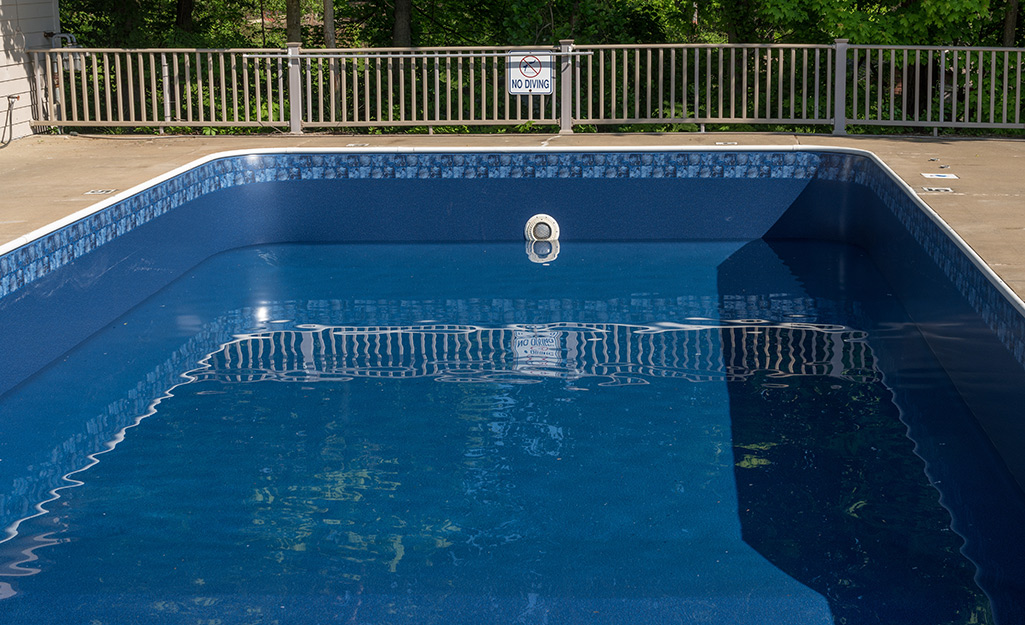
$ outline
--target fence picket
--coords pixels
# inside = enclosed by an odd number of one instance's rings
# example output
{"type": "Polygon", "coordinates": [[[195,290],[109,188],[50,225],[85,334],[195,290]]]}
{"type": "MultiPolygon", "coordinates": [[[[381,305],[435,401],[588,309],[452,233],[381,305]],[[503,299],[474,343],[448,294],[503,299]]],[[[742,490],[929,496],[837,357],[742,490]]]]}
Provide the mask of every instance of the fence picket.
{"type": "Polygon", "coordinates": [[[32,50],[34,89],[33,123],[38,126],[305,126],[412,126],[514,124],[529,120],[543,125],[688,122],[700,124],[765,123],[834,124],[834,132],[842,132],[841,122],[857,125],[1022,129],[1022,49],[851,45],[831,45],[731,44],[565,46],[552,51],[554,89],[551,95],[509,96],[506,54],[538,48],[487,47],[483,48],[363,49],[301,52],[298,79],[287,76],[283,51],[250,50],[154,49],[141,50],[85,49],[32,50]],[[570,59],[565,76],[556,73],[561,53],[588,57],[570,59]],[[833,81],[846,61],[843,89],[833,81]],[[845,97],[834,110],[834,94],[845,97]],[[298,107],[297,118],[289,119],[292,106],[298,107]]]}

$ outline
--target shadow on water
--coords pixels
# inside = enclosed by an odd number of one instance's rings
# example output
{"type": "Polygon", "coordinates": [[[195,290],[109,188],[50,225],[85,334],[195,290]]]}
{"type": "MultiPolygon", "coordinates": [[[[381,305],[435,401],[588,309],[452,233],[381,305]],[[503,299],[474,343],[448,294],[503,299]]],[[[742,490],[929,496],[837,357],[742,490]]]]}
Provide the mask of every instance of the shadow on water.
{"type": "MultiPolygon", "coordinates": [[[[848,377],[807,377],[796,383],[766,371],[757,373],[757,382],[728,382],[740,519],[744,540],[785,572],[827,598],[837,623],[878,623],[882,614],[893,623],[1023,623],[1021,580],[1025,558],[1020,537],[1025,518],[1022,495],[972,414],[898,299],[886,291],[886,282],[859,248],[837,244],[788,241],[754,241],[739,250],[719,268],[720,292],[758,301],[772,322],[789,319],[813,322],[828,313],[831,322],[865,330],[864,353],[876,372],[851,369],[848,377]],[[778,309],[772,302],[803,297],[808,307],[799,313],[778,309]]],[[[734,353],[774,339],[723,333],[723,353],[734,353]]],[[[952,298],[948,312],[958,323],[972,322],[963,305],[952,298]]],[[[994,339],[977,350],[991,350],[986,364],[999,363],[1001,347],[994,339]]],[[[723,318],[731,316],[727,295],[723,318]]]]}

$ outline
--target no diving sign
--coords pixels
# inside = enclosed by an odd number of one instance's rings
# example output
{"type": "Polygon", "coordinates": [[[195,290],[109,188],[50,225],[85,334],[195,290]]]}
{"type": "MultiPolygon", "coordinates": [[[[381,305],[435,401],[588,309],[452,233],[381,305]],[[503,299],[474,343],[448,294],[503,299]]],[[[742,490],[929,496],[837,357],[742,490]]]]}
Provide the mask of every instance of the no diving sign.
{"type": "Polygon", "coordinates": [[[510,95],[548,95],[554,92],[554,82],[552,76],[553,56],[549,54],[528,52],[509,55],[507,65],[507,75],[508,91],[510,95]]]}

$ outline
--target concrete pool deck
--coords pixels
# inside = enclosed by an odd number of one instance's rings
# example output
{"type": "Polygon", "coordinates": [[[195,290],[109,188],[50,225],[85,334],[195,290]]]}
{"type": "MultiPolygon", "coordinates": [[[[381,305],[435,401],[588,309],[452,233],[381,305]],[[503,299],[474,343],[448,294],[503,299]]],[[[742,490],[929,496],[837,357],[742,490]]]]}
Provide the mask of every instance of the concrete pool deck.
{"type": "Polygon", "coordinates": [[[332,134],[233,136],[37,135],[20,139],[0,149],[0,244],[6,243],[105,199],[107,195],[87,194],[93,190],[123,191],[207,155],[223,151],[262,148],[393,147],[436,147],[469,148],[613,146],[622,147],[668,146],[709,147],[725,145],[748,146],[832,146],[862,149],[875,153],[921,196],[1020,297],[1025,298],[1025,139],[908,138],[757,133],[693,133],[579,134],[568,135],[528,134],[455,135],[350,135],[332,134]],[[955,174],[958,179],[928,179],[922,173],[955,174]],[[950,187],[953,192],[927,192],[923,187],[950,187]]]}

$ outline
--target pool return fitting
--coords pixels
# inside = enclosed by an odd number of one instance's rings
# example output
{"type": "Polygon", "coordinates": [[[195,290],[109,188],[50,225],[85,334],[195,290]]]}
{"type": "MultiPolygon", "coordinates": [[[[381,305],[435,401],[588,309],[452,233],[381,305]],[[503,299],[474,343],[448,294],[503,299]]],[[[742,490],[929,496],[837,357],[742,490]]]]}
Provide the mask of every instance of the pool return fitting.
{"type": "Polygon", "coordinates": [[[546,214],[536,214],[527,221],[524,230],[524,237],[526,241],[526,252],[530,260],[535,263],[547,263],[556,259],[559,253],[559,240],[560,231],[558,223],[554,218],[546,214]]]}

